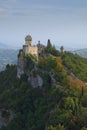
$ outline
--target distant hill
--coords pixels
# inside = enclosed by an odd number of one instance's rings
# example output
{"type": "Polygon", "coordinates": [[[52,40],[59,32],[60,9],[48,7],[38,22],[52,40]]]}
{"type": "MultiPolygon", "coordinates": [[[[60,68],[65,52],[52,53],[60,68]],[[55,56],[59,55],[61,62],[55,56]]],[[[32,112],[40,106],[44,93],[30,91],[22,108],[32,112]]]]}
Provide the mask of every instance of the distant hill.
{"type": "MultiPolygon", "coordinates": [[[[0,49],[0,71],[4,70],[7,64],[16,64],[17,62],[17,58],[18,50],[14,49],[0,49]]],[[[2,46],[3,48],[3,45],[2,46]]]]}
{"type": "Polygon", "coordinates": [[[13,45],[2,43],[0,43],[0,49],[19,49],[21,47],[19,46],[16,45],[16,46],[12,44],[13,45]]]}
{"type": "Polygon", "coordinates": [[[13,47],[11,45],[3,44],[5,43],[0,43],[0,49],[9,49],[13,47]]]}
{"type": "Polygon", "coordinates": [[[87,49],[79,49],[81,50],[77,50],[73,51],[74,54],[78,54],[83,57],[87,57],[87,49]]]}

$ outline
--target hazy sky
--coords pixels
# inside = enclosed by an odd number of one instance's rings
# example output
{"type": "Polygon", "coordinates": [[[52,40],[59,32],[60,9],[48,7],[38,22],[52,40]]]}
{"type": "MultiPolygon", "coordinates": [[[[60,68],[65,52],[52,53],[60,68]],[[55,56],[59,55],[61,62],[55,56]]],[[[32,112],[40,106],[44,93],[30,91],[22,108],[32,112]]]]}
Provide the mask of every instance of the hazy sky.
{"type": "Polygon", "coordinates": [[[0,42],[14,45],[18,45],[22,46],[23,43],[24,45],[24,39],[27,34],[29,34],[32,36],[34,44],[38,42],[39,39],[41,42],[46,44],[48,39],[50,39],[53,44],[57,44],[58,46],[62,45],[67,47],[80,48],[87,48],[87,0],[0,0],[0,42]]]}

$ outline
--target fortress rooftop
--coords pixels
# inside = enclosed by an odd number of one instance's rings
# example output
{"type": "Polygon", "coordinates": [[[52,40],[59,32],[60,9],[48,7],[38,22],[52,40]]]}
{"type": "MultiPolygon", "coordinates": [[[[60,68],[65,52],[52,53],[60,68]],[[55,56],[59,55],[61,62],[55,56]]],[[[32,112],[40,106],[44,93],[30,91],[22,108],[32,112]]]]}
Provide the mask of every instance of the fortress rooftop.
{"type": "Polygon", "coordinates": [[[28,34],[25,38],[25,41],[32,41],[32,37],[29,35],[28,34]]]}

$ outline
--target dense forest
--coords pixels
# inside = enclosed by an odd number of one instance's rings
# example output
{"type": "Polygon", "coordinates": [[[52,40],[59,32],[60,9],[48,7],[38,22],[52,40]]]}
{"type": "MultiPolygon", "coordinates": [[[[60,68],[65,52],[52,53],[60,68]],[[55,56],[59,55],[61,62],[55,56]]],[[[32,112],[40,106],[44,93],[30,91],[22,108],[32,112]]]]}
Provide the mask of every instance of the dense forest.
{"type": "Polygon", "coordinates": [[[41,76],[43,80],[43,84],[42,88],[36,87],[38,88],[33,88],[31,84],[28,82],[26,74],[22,75],[20,79],[17,78],[17,66],[15,65],[7,65],[5,71],[0,72],[0,120],[1,122],[1,117],[3,118],[5,123],[0,129],[1,130],[87,130],[87,83],[86,85],[87,79],[87,59],[83,58],[76,54],[73,54],[69,52],[62,52],[62,53],[55,49],[56,48],[49,43],[45,49],[45,52],[51,54],[40,58],[37,64],[37,70],[34,70],[33,66],[33,62],[31,57],[27,57],[28,63],[27,69],[32,69],[35,75],[37,75],[37,74],[41,76]],[[51,76],[55,81],[56,82],[52,82],[51,76]]]}

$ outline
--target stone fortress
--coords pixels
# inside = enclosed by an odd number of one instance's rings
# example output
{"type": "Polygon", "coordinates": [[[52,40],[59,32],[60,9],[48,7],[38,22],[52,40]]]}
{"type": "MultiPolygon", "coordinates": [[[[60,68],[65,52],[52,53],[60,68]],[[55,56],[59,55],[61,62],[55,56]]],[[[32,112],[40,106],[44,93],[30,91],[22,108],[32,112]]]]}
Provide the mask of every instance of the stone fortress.
{"type": "MultiPolygon", "coordinates": [[[[34,88],[39,87],[41,88],[43,85],[43,78],[38,74],[36,73],[35,75],[35,70],[36,72],[38,68],[36,64],[34,64],[34,68],[30,70],[27,69],[27,64],[28,62],[26,58],[27,55],[31,55],[35,56],[36,61],[38,61],[40,57],[49,56],[50,54],[45,52],[45,46],[40,43],[40,42],[39,40],[37,45],[32,45],[32,37],[29,35],[28,34],[25,38],[25,45],[23,45],[21,50],[19,50],[18,58],[17,67],[17,78],[18,76],[19,80],[24,73],[27,77],[27,81],[31,83],[31,84],[34,88]]],[[[49,75],[51,79],[52,82],[55,82],[55,80],[51,74],[49,72],[49,75]]],[[[60,48],[61,52],[65,51],[64,50],[64,47],[63,46],[60,48]]],[[[39,70],[40,72],[40,69],[39,70]]]]}
{"type": "MultiPolygon", "coordinates": [[[[23,55],[27,56],[26,55],[30,54],[36,57],[38,61],[38,58],[44,56],[44,48],[45,46],[40,43],[40,42],[39,40],[37,45],[32,45],[32,37],[29,35],[28,34],[25,38],[25,46],[24,44],[22,48],[19,52],[20,58],[22,54],[23,57],[23,55]]],[[[65,47],[61,46],[60,50],[63,54],[64,50],[64,48],[65,47]]]]}
{"type": "Polygon", "coordinates": [[[28,34],[25,38],[25,45],[23,45],[23,53],[24,51],[25,55],[27,54],[31,54],[36,56],[37,58],[38,56],[38,47],[36,46],[32,46],[32,37],[29,35],[28,34]]]}
{"type": "MultiPolygon", "coordinates": [[[[37,62],[39,58],[45,55],[46,55],[45,50],[44,52],[45,48],[44,50],[45,46],[40,43],[40,42],[39,40],[37,45],[32,45],[32,37],[29,35],[28,34],[25,38],[25,46],[24,44],[21,50],[19,50],[18,58],[17,69],[17,77],[20,78],[21,76],[22,75],[26,73],[25,71],[26,65],[26,57],[25,59],[26,55],[28,55],[29,54],[34,56],[36,58],[37,62]]],[[[60,49],[62,53],[64,52],[64,48],[62,45],[60,49]]]]}
{"type": "Polygon", "coordinates": [[[30,54],[34,56],[38,59],[38,57],[43,55],[44,51],[44,45],[41,44],[39,40],[37,45],[32,45],[32,37],[29,35],[28,34],[25,38],[25,45],[23,45],[23,49],[22,50],[25,55],[30,54]]]}
{"type": "Polygon", "coordinates": [[[30,54],[36,57],[37,61],[38,59],[38,58],[44,55],[44,45],[41,44],[39,40],[37,45],[32,45],[32,37],[29,35],[28,34],[25,38],[25,46],[24,44],[21,50],[20,49],[18,56],[17,71],[17,77],[20,78],[22,74],[26,73],[24,72],[26,64],[25,58],[24,57],[29,54],[30,54]]]}

